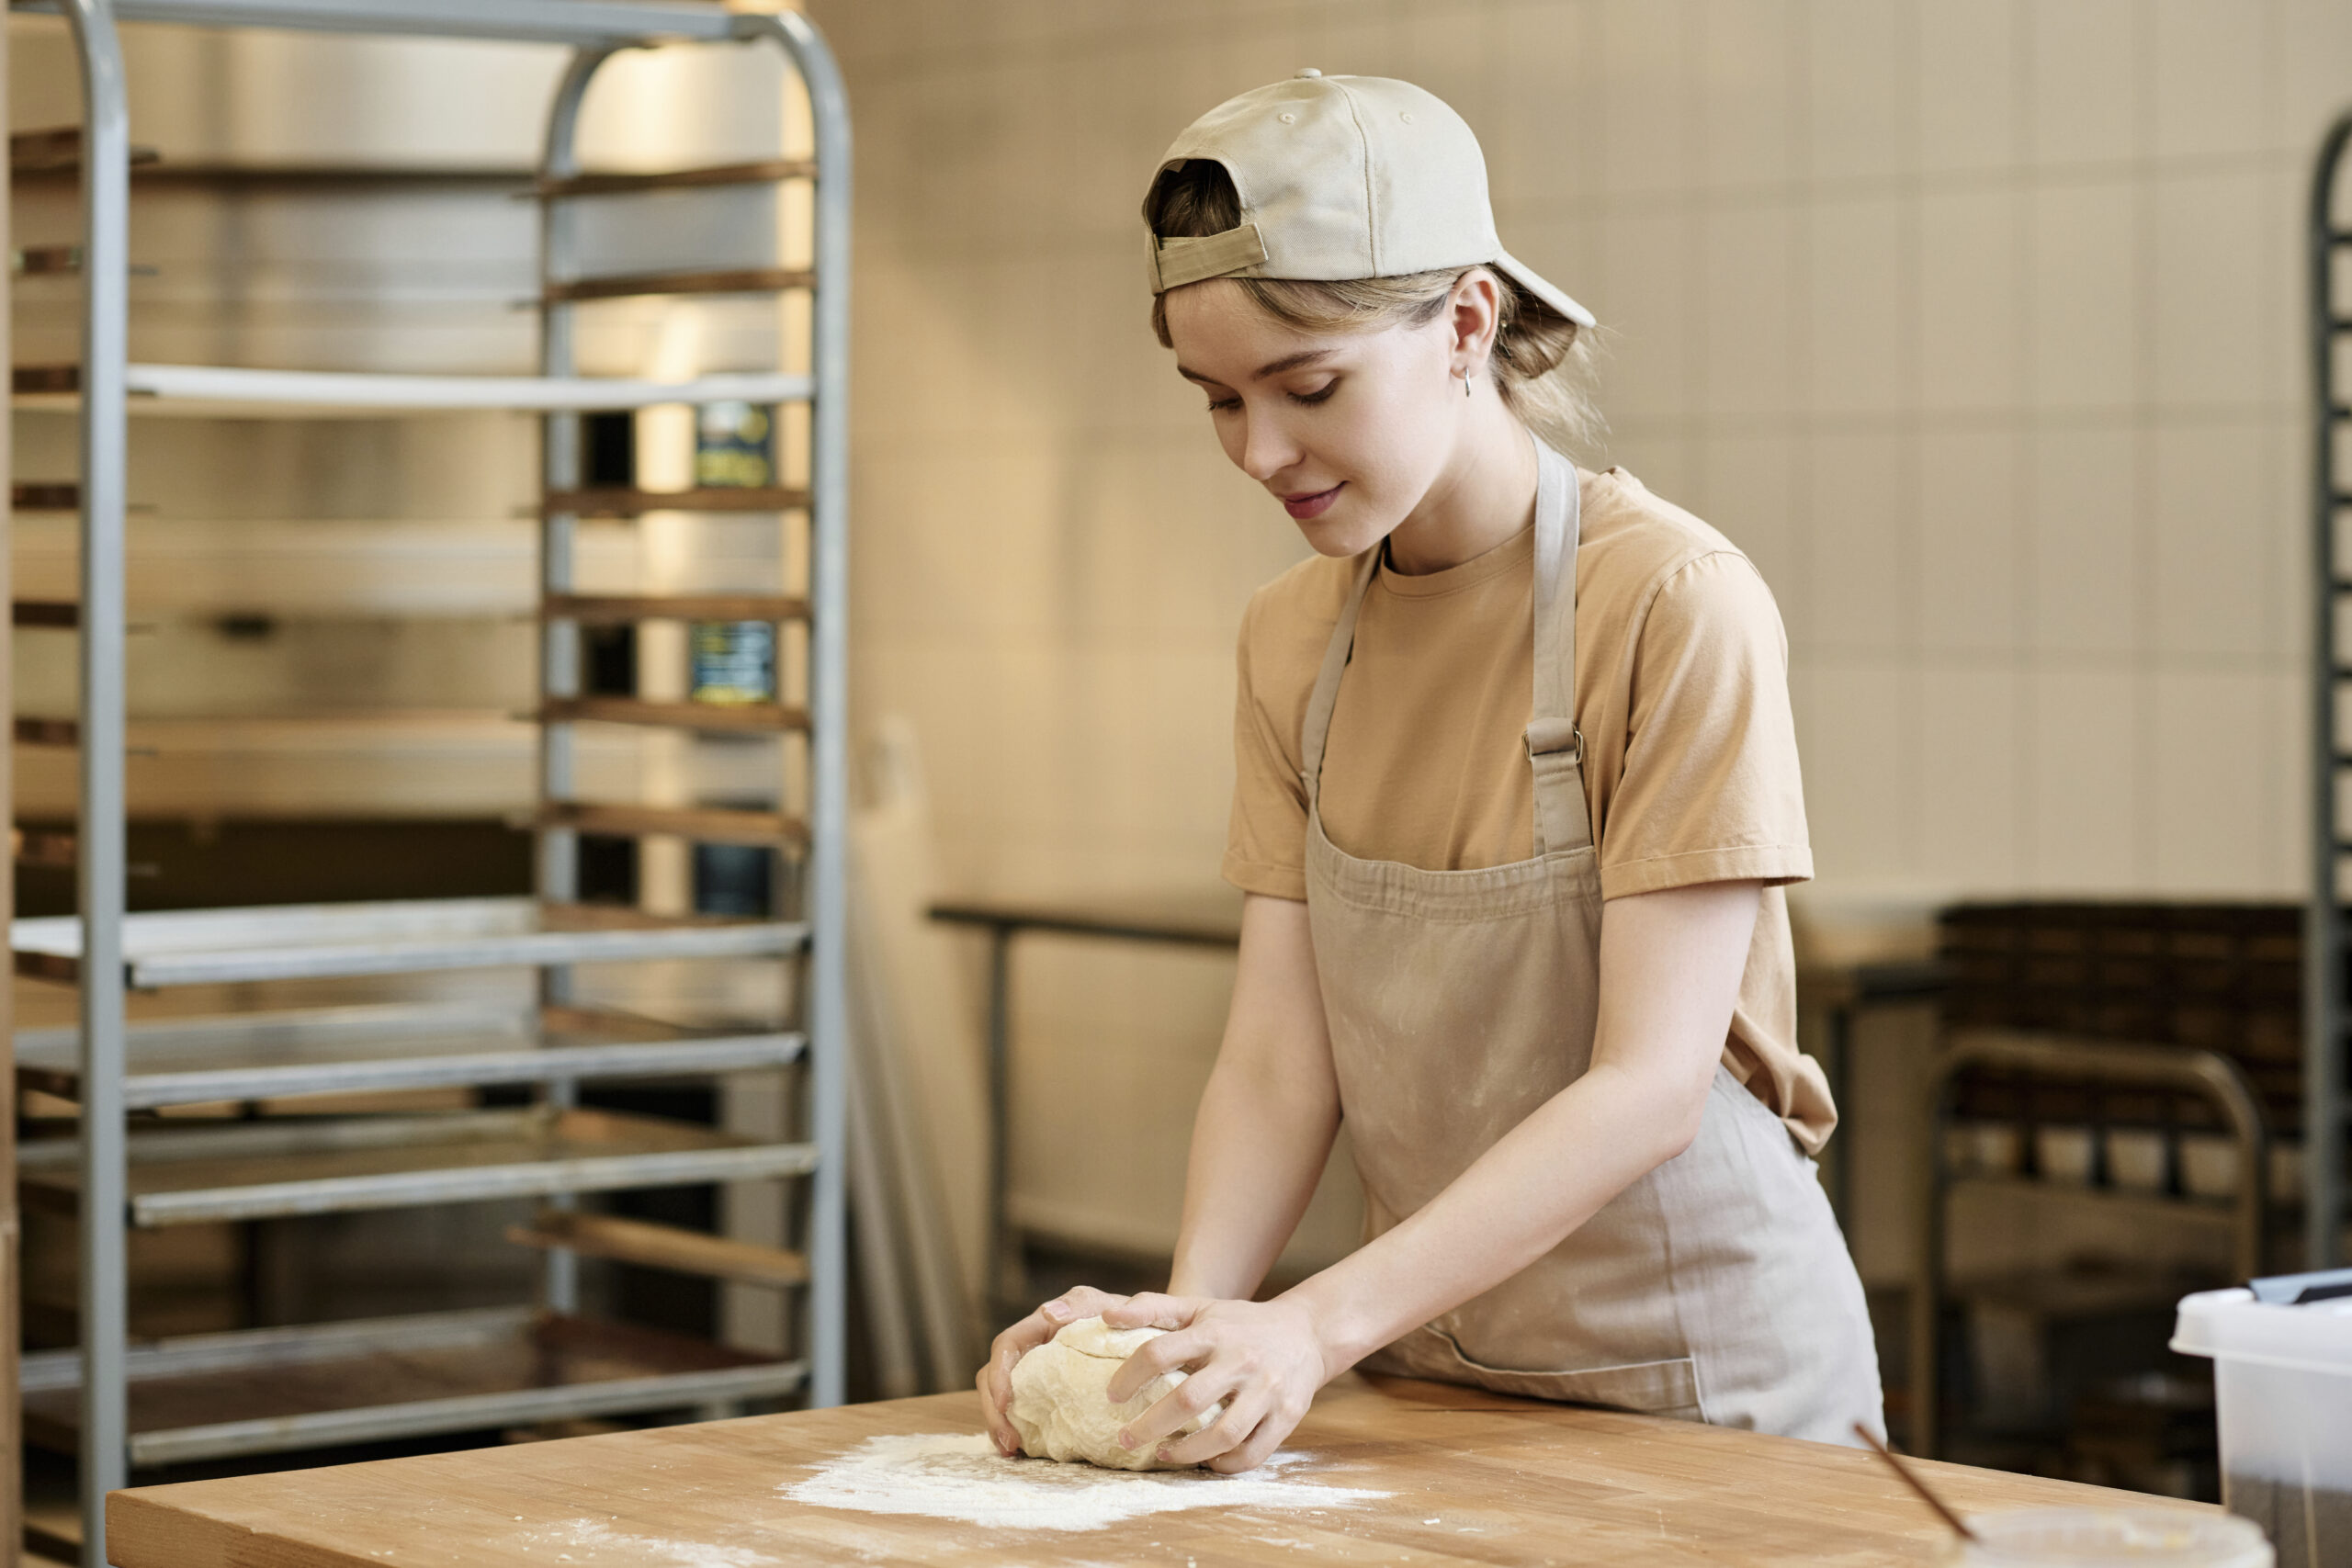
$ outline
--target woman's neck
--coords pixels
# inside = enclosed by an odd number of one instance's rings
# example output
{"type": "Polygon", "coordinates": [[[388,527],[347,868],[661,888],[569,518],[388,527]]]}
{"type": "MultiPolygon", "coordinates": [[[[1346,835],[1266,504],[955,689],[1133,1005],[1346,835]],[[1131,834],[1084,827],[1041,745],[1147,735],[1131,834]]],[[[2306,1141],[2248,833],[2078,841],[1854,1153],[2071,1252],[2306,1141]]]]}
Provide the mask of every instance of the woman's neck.
{"type": "Polygon", "coordinates": [[[1411,513],[1388,535],[1386,560],[1392,570],[1413,576],[1432,574],[1484,555],[1529,526],[1532,519],[1539,465],[1532,435],[1490,390],[1472,420],[1465,422],[1462,443],[1448,468],[1411,513]]]}

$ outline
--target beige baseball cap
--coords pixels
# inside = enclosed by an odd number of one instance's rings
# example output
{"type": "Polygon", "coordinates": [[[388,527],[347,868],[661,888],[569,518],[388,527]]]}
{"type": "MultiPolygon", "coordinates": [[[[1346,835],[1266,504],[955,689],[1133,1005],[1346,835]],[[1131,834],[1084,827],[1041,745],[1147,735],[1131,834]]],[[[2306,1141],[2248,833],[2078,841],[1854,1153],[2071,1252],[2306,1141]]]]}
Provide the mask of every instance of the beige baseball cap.
{"type": "Polygon", "coordinates": [[[1288,81],[1242,93],[1203,116],[1178,136],[1162,158],[1159,173],[1196,159],[1217,163],[1227,171],[1240,197],[1241,221],[1235,229],[1204,238],[1148,236],[1153,293],[1218,276],[1333,280],[1397,276],[1479,265],[1491,265],[1573,321],[1593,326],[1594,314],[1502,249],[1494,226],[1483,154],[1469,126],[1445,102],[1410,83],[1380,77],[1329,76],[1307,68],[1288,81]]]}

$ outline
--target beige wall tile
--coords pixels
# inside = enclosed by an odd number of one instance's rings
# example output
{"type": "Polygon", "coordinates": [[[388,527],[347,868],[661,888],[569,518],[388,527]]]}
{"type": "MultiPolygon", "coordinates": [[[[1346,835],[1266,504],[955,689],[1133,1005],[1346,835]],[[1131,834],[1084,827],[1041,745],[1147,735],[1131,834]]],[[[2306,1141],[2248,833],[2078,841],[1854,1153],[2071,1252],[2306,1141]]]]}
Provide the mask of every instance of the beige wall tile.
{"type": "Polygon", "coordinates": [[[2154,151],[2160,157],[2254,152],[2269,145],[2266,111],[2278,10],[2275,0],[2154,0],[2153,6],[2153,96],[2154,151]]]}
{"type": "Polygon", "coordinates": [[[1930,885],[1993,895],[2022,885],[2021,841],[2020,678],[2007,666],[1928,664],[1919,673],[1919,874],[1930,885]]]}
{"type": "Polygon", "coordinates": [[[2311,845],[2312,772],[2311,683],[2292,673],[2267,672],[2263,705],[2267,728],[2260,761],[2265,777],[2264,816],[2266,829],[2260,874],[2271,897],[2307,897],[2313,880],[2311,845]]]}
{"type": "Polygon", "coordinates": [[[1876,433],[1817,434],[1811,444],[1807,494],[1807,593],[1800,638],[1809,648],[1894,656],[1915,645],[1918,628],[1909,561],[1913,491],[1907,468],[1917,460],[1916,446],[1904,437],[1876,433]]]}
{"type": "Polygon", "coordinates": [[[2241,673],[2166,671],[2154,677],[2154,728],[2147,773],[2156,885],[2187,896],[2261,897],[2278,892],[2267,872],[2272,763],[2280,751],[2271,727],[2265,677],[2241,673]]]}
{"type": "Polygon", "coordinates": [[[1916,206],[1903,197],[1820,201],[1808,213],[1809,310],[1804,350],[1811,372],[1811,411],[1833,414],[1881,414],[1916,400],[1914,341],[1915,295],[1906,273],[1906,226],[1916,220],[1916,206]]]}
{"type": "Polygon", "coordinates": [[[1808,821],[1818,875],[1824,882],[1868,886],[1906,881],[1916,871],[1911,855],[1918,716],[1914,683],[1907,672],[1881,663],[1808,661],[1792,692],[1805,773],[1808,821]]]}
{"type": "Polygon", "coordinates": [[[1598,23],[1597,51],[1606,65],[1595,84],[1601,99],[1600,189],[1613,193],[1679,192],[1691,183],[1696,166],[1696,123],[1693,69],[1697,50],[1694,0],[1592,0],[1598,23]]]}
{"type": "Polygon", "coordinates": [[[2012,430],[1931,430],[1923,436],[1919,446],[1917,565],[1920,646],[1932,651],[2007,654],[2019,647],[2024,620],[2022,604],[2024,520],[2020,506],[2022,439],[2012,430]]]}
{"type": "Polygon", "coordinates": [[[1710,413],[1767,413],[1789,408],[1794,402],[1804,361],[1798,356],[1796,313],[1797,211],[1784,203],[1716,207],[1705,216],[1699,248],[1703,293],[1703,408],[1710,413]]]}
{"type": "Polygon", "coordinates": [[[2019,160],[2020,50],[2017,34],[2018,6],[1996,0],[1919,0],[1915,26],[1920,167],[1928,171],[2008,168],[2019,160]]]}
{"type": "Polygon", "coordinates": [[[2032,156],[2042,164],[2110,162],[2130,158],[2138,151],[2137,128],[2142,93],[2143,42],[2149,7],[2143,0],[2057,0],[2026,6],[2030,27],[2032,156]]]}
{"type": "Polygon", "coordinates": [[[2274,0],[2278,11],[2278,89],[2269,102],[2268,141],[2270,146],[2300,151],[2315,148],[2326,127],[2346,108],[2346,73],[2352,73],[2352,9],[2331,0],[2274,0]]]}
{"type": "Polygon", "coordinates": [[[1493,105],[1471,119],[1488,161],[1492,189],[1515,215],[1557,208],[1596,188],[1601,149],[1602,96],[1592,85],[1599,73],[1599,20],[1583,0],[1519,0],[1495,6],[1487,34],[1497,51],[1493,105]]]}
{"type": "Polygon", "coordinates": [[[2005,410],[2015,406],[2019,389],[2022,340],[2020,330],[2022,245],[2018,222],[2021,196],[2013,186],[1928,192],[1920,202],[1918,320],[1921,404],[1930,410],[2005,410]]]}
{"type": "Polygon", "coordinates": [[[1795,25],[1803,0],[1703,0],[1700,12],[1699,78],[1702,96],[1698,110],[1702,124],[1701,182],[1711,187],[1733,187],[1780,184],[1793,173],[1797,133],[1798,44],[1804,35],[1795,25]]]}
{"type": "Polygon", "coordinates": [[[2141,822],[2148,807],[2143,761],[2139,745],[2139,712],[2145,700],[2145,680],[2124,670],[2045,667],[2030,679],[2030,855],[2026,868],[2030,886],[2041,893],[2137,893],[2154,886],[2141,847],[2141,822]]]}
{"type": "Polygon", "coordinates": [[[2136,435],[2125,429],[2050,429],[2031,437],[2030,590],[2032,645],[2044,652],[2129,654],[2140,645],[2138,582],[2146,549],[2144,532],[2137,524],[2136,435]]]}
{"type": "Polygon", "coordinates": [[[1810,176],[1822,180],[1890,175],[1908,169],[1916,154],[1916,103],[1909,68],[1913,50],[1911,6],[1881,0],[1810,0],[1805,32],[1808,52],[1804,94],[1808,126],[1806,158],[1810,176]]]}
{"type": "Polygon", "coordinates": [[[2264,290],[2275,250],[2288,238],[2274,227],[2266,183],[2241,174],[2160,178],[2154,186],[2153,354],[2155,397],[2165,405],[2207,408],[2259,404],[2267,392],[2264,290]]]}
{"type": "Polygon", "coordinates": [[[1804,602],[1801,565],[1804,557],[1803,530],[1795,505],[1796,445],[1789,436],[1724,436],[1711,438],[1703,455],[1702,515],[1753,560],[1774,593],[1785,626],[1794,621],[1804,602]]]}
{"type": "Polygon", "coordinates": [[[2031,197],[2032,251],[2028,278],[2032,389],[2035,404],[2045,409],[2113,407],[2131,402],[2137,390],[2140,360],[2139,300],[2143,266],[2137,225],[2138,188],[2125,180],[2037,187],[2031,197]]]}
{"type": "Polygon", "coordinates": [[[2156,435],[2153,544],[2156,595],[2153,631],[2159,654],[2256,657],[2273,649],[2277,608],[2269,591],[2273,565],[2269,521],[2274,513],[2274,446],[2267,431],[2256,425],[2171,427],[2156,435]]]}
{"type": "Polygon", "coordinates": [[[1649,417],[1684,418],[1691,400],[1690,341],[1696,299],[1692,282],[1693,220],[1685,212],[1620,211],[1595,220],[1595,281],[1591,296],[1580,297],[1613,333],[1603,404],[1612,420],[1649,417]]]}

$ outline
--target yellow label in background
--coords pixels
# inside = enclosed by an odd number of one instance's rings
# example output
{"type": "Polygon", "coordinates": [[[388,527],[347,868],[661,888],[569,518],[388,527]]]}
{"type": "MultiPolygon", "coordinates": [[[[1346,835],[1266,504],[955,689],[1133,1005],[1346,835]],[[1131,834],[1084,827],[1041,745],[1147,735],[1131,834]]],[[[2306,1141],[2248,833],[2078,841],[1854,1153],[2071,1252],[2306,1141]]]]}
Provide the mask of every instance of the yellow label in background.
{"type": "Polygon", "coordinates": [[[696,416],[695,482],[702,487],[755,488],[774,483],[774,422],[767,408],[741,401],[723,401],[702,405],[696,416]]]}

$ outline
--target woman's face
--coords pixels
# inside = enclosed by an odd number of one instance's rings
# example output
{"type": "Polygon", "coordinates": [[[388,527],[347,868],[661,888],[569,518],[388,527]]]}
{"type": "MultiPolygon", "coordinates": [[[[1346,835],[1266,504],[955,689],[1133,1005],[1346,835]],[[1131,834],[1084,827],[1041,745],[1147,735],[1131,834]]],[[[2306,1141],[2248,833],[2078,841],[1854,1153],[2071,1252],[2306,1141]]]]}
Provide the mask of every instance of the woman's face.
{"type": "Polygon", "coordinates": [[[1454,327],[1446,314],[1422,327],[1399,325],[1362,332],[1314,335],[1284,325],[1253,304],[1238,282],[1222,277],[1176,288],[1166,296],[1167,321],[1180,372],[1205,394],[1212,422],[1227,458],[1282,502],[1313,548],[1326,557],[1353,557],[1382,540],[1413,513],[1447,468],[1460,423],[1464,383],[1453,375],[1454,327]]]}

